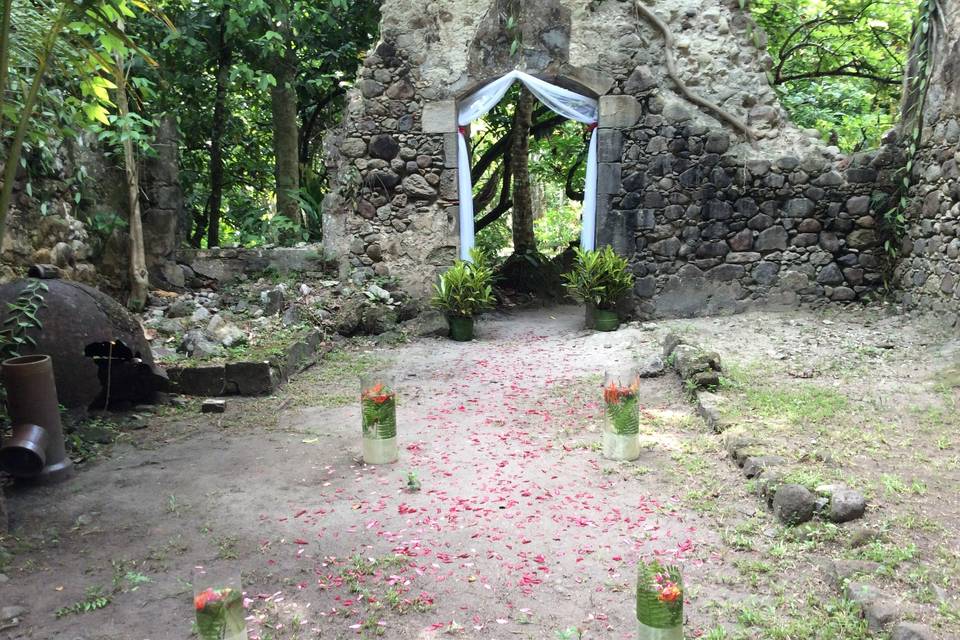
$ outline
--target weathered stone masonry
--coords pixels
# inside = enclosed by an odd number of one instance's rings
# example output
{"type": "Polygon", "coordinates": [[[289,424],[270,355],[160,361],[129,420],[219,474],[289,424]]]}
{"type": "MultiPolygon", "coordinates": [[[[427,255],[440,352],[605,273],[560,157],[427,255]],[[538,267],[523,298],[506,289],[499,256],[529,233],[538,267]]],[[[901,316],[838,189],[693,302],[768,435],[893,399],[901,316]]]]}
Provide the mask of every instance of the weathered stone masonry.
{"type": "Polygon", "coordinates": [[[875,185],[891,183],[895,153],[890,149],[855,156],[847,163],[829,162],[822,153],[746,159],[732,152],[728,133],[695,121],[687,109],[652,96],[642,98],[635,123],[620,118],[615,128],[601,128],[601,160],[614,160],[601,166],[601,189],[599,241],[613,246],[621,253],[634,255],[637,309],[642,316],[680,316],[738,311],[759,300],[784,303],[810,302],[820,298],[846,302],[863,297],[882,283],[882,247],[873,208],[886,194],[875,185]]]}
{"type": "Polygon", "coordinates": [[[946,35],[933,53],[934,66],[925,111],[921,149],[915,168],[914,183],[911,193],[913,204],[909,211],[907,233],[903,240],[900,259],[896,272],[896,282],[901,290],[901,300],[907,306],[949,314],[956,323],[960,318],[960,170],[960,85],[956,80],[960,75],[960,2],[949,1],[942,3],[945,11],[946,35]]]}
{"type": "Polygon", "coordinates": [[[328,164],[336,186],[324,206],[325,247],[356,280],[375,275],[395,275],[412,294],[422,296],[457,253],[456,101],[477,86],[516,68],[600,99],[600,143],[598,240],[629,256],[637,277],[634,309],[642,318],[736,311],[760,301],[785,302],[862,299],[881,283],[881,245],[876,215],[898,158],[891,148],[847,158],[789,122],[765,76],[771,62],[756,27],[737,3],[714,0],[664,0],[653,7],[676,34],[679,73],[692,89],[750,124],[759,140],[749,145],[723,124],[682,99],[665,76],[662,38],[648,24],[638,22],[631,2],[450,0],[422,3],[411,0],[388,0],[382,4],[382,40],[365,61],[339,135],[328,147],[328,164]],[[507,15],[523,26],[518,56],[508,55],[514,35],[505,28],[507,15]]]}

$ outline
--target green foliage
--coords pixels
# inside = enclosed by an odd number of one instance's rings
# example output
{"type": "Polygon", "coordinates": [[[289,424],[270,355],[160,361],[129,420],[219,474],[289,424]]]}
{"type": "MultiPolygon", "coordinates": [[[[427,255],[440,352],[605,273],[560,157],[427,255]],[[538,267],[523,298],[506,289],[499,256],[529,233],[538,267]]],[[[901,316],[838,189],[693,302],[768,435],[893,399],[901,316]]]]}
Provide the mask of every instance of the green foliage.
{"type": "Polygon", "coordinates": [[[493,273],[484,255],[475,249],[471,255],[473,262],[457,260],[452,267],[442,274],[438,283],[434,286],[435,292],[431,302],[437,308],[451,316],[472,317],[483,310],[493,306],[494,300],[492,289],[493,273]]]}
{"type": "MultiPolygon", "coordinates": [[[[2,239],[5,220],[11,201],[15,175],[19,167],[27,165],[33,140],[44,144],[73,130],[71,126],[83,121],[80,114],[89,122],[111,123],[108,116],[113,105],[108,90],[117,88],[109,78],[116,73],[114,61],[135,53],[152,62],[126,35],[122,27],[123,21],[137,17],[127,0],[41,0],[37,2],[10,2],[4,8],[3,32],[0,37],[0,130],[4,130],[3,141],[9,140],[0,195],[0,239],[2,239]],[[59,87],[47,78],[48,72],[56,66],[65,85],[59,87]],[[9,139],[4,124],[8,120],[16,127],[9,139]],[[57,115],[46,117],[45,107],[68,118],[57,115]],[[41,117],[35,117],[38,105],[41,117]],[[47,127],[51,122],[54,126],[52,131],[47,127]]],[[[138,1],[135,6],[149,10],[146,4],[138,1]]]]}
{"type": "Polygon", "coordinates": [[[750,12],[769,37],[768,51],[774,60],[770,78],[784,105],[799,126],[819,129],[828,140],[846,150],[853,150],[877,144],[882,134],[894,124],[899,112],[901,82],[908,50],[910,27],[916,4],[909,0],[753,0],[750,12]]]}
{"type": "MultiPolygon", "coordinates": [[[[541,104],[534,111],[529,150],[529,171],[534,188],[535,232],[538,250],[550,257],[559,253],[580,235],[580,206],[585,178],[588,135],[582,124],[564,120],[541,104]]],[[[517,82],[506,94],[502,101],[485,116],[472,125],[475,134],[469,143],[474,171],[476,219],[480,220],[497,207],[510,201],[513,183],[504,184],[510,153],[509,136],[520,88],[517,82]]],[[[508,220],[504,215],[477,232],[477,244],[491,255],[499,255],[512,244],[512,234],[508,220]]]]}
{"type": "Polygon", "coordinates": [[[552,182],[544,181],[543,185],[545,212],[533,221],[538,250],[548,257],[552,257],[562,252],[575,241],[579,239],[581,228],[581,207],[579,203],[574,203],[565,195],[563,186],[552,182]]]}
{"type": "Polygon", "coordinates": [[[476,234],[475,241],[475,246],[487,255],[496,256],[500,255],[504,250],[512,245],[512,232],[505,218],[501,218],[486,226],[476,234]]]}
{"type": "MultiPolygon", "coordinates": [[[[196,226],[206,226],[212,186],[210,148],[212,139],[218,65],[222,54],[229,54],[226,106],[221,139],[224,167],[221,244],[256,245],[266,243],[292,243],[320,238],[320,203],[328,188],[317,150],[328,129],[339,123],[349,82],[355,75],[360,58],[377,35],[380,5],[375,0],[265,3],[259,0],[232,2],[217,0],[203,4],[175,0],[165,10],[177,29],[171,33],[156,24],[141,24],[140,36],[155,53],[160,64],[149,79],[165,91],[147,106],[151,113],[176,113],[184,145],[181,152],[181,175],[186,206],[196,226]],[[295,87],[299,111],[301,187],[294,197],[299,201],[307,229],[295,228],[273,213],[275,194],[271,99],[270,88],[276,86],[276,65],[289,46],[295,53],[295,87]],[[220,41],[221,18],[224,28],[222,47],[220,41]]],[[[206,239],[197,234],[194,242],[199,246],[206,239]]]]}
{"type": "Polygon", "coordinates": [[[581,302],[592,304],[601,309],[611,309],[621,297],[633,287],[633,275],[629,270],[627,261],[616,253],[609,245],[602,249],[590,252],[577,247],[573,270],[563,274],[564,285],[575,299],[581,302]]]}
{"type": "Polygon", "coordinates": [[[61,618],[69,615],[87,613],[102,609],[111,603],[111,597],[103,592],[102,588],[94,586],[87,589],[85,598],[68,606],[57,609],[54,613],[56,618],[61,618]]]}
{"type": "Polygon", "coordinates": [[[36,347],[35,338],[27,333],[34,329],[42,329],[42,324],[37,315],[40,309],[45,306],[44,295],[48,290],[46,283],[38,279],[31,279],[20,293],[15,301],[7,304],[7,316],[0,331],[0,360],[21,356],[20,350],[25,346],[36,347]]]}

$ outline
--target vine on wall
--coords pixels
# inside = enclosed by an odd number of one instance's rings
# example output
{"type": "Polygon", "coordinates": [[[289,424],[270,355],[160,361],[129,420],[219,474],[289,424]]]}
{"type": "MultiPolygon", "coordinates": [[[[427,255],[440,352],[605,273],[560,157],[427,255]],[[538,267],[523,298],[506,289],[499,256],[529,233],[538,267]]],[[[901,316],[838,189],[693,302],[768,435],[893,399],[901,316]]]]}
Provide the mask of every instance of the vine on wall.
{"type": "Polygon", "coordinates": [[[914,185],[924,126],[923,118],[933,65],[933,52],[944,30],[940,0],[922,0],[914,27],[903,102],[902,119],[900,130],[905,141],[906,160],[893,195],[893,204],[884,214],[884,221],[888,235],[883,246],[890,258],[896,258],[901,240],[905,234],[908,210],[911,202],[910,191],[914,185]]]}

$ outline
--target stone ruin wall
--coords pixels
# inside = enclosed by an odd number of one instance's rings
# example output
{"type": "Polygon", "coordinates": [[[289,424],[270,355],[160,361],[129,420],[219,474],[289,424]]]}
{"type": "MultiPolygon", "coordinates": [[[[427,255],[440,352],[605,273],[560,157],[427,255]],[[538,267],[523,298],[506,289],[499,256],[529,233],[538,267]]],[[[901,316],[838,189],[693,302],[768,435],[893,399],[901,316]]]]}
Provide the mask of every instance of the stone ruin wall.
{"type": "MultiPolygon", "coordinates": [[[[89,284],[103,284],[105,280],[118,289],[125,289],[129,274],[129,237],[123,229],[115,230],[109,237],[100,237],[86,220],[99,213],[113,213],[127,219],[128,204],[125,177],[117,158],[108,156],[89,136],[75,141],[64,141],[46,173],[35,177],[28,192],[26,174],[20,174],[14,186],[14,195],[0,252],[0,281],[4,282],[20,278],[32,264],[55,264],[63,277],[89,284]],[[79,182],[73,178],[81,167],[88,177],[79,182]]],[[[146,257],[152,286],[185,286],[184,272],[176,261],[190,221],[186,218],[179,178],[179,136],[175,119],[167,117],[156,131],[155,155],[143,159],[140,164],[141,209],[146,257]]]]}
{"type": "Polygon", "coordinates": [[[960,76],[960,2],[947,0],[941,4],[945,10],[946,37],[935,52],[931,81],[924,113],[924,125],[921,149],[915,171],[915,185],[911,191],[913,205],[909,211],[907,232],[902,245],[895,281],[901,292],[901,300],[908,307],[949,314],[954,322],[960,321],[960,169],[960,85],[957,81],[960,76]]]}
{"type": "Polygon", "coordinates": [[[680,74],[692,89],[750,123],[760,139],[749,145],[718,120],[682,99],[665,76],[662,37],[648,23],[638,22],[632,3],[615,0],[588,3],[560,0],[522,3],[518,23],[523,27],[521,50],[512,60],[504,17],[518,6],[504,0],[446,0],[424,3],[411,0],[388,0],[383,3],[381,41],[364,61],[339,136],[328,141],[327,159],[334,187],[324,206],[325,249],[357,280],[376,275],[395,275],[410,292],[422,296],[458,253],[455,99],[515,68],[600,98],[600,162],[598,184],[598,244],[610,244],[630,259],[636,274],[635,309],[642,317],[684,316],[740,310],[759,300],[790,303],[828,299],[842,301],[864,298],[882,282],[880,238],[875,213],[897,158],[892,148],[847,158],[789,122],[764,74],[773,62],[763,48],[764,37],[738,3],[713,0],[662,0],[651,6],[675,32],[680,74]]]}

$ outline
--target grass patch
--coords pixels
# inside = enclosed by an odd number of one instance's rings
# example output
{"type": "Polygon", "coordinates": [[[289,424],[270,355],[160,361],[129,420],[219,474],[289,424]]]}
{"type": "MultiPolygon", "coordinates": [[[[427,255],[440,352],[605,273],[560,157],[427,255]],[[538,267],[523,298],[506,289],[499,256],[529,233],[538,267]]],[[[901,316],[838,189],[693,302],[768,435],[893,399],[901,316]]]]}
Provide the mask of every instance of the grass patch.
{"type": "Polygon", "coordinates": [[[761,366],[748,368],[740,365],[728,365],[721,380],[721,388],[735,391],[740,397],[741,402],[729,408],[742,414],[749,414],[758,418],[786,423],[791,425],[814,424],[833,418],[849,407],[849,399],[838,391],[810,383],[792,382],[788,388],[779,387],[771,383],[769,372],[761,366]]]}
{"type": "Polygon", "coordinates": [[[879,541],[875,541],[859,549],[857,555],[861,559],[875,562],[891,569],[895,569],[902,563],[913,560],[917,556],[918,550],[916,544],[912,543],[901,545],[879,541]]]}

